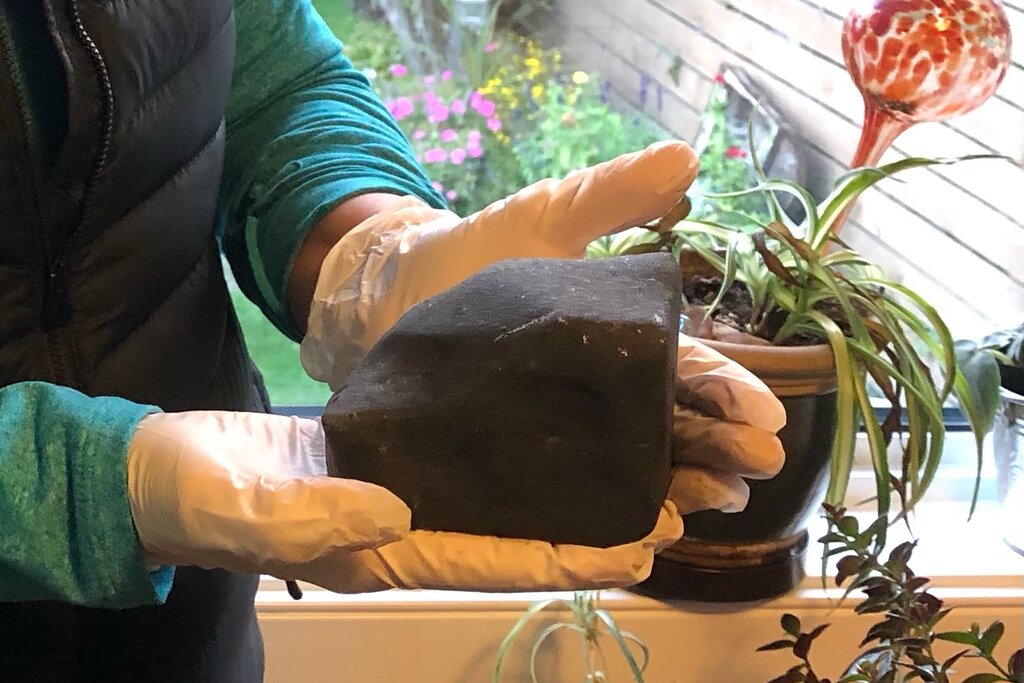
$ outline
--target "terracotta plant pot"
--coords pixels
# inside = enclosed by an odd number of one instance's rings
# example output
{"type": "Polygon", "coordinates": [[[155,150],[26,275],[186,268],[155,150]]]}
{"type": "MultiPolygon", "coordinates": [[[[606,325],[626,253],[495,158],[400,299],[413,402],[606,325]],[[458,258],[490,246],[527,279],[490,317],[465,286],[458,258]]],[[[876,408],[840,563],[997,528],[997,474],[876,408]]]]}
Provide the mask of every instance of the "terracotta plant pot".
{"type": "Polygon", "coordinates": [[[656,556],[651,577],[637,589],[661,597],[717,602],[752,601],[787,593],[803,579],[808,539],[807,522],[819,512],[827,486],[832,444],[836,427],[836,378],[831,350],[827,345],[795,347],[757,346],[705,341],[709,345],[749,369],[765,382],[785,406],[788,420],[780,435],[786,454],[786,462],[781,472],[771,480],[750,482],[750,500],[744,512],[729,514],[716,511],[696,512],[685,517],[685,538],[656,556]]]}

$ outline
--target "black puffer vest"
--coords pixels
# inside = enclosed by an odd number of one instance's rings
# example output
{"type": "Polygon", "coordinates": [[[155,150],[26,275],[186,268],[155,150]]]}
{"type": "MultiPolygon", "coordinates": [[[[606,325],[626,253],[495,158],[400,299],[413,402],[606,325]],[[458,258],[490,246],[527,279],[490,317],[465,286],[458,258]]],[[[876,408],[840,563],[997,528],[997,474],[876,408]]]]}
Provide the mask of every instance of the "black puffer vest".
{"type": "MultiPolygon", "coordinates": [[[[34,171],[25,126],[26,101],[11,71],[11,53],[0,64],[0,385],[31,379],[61,383],[92,395],[115,395],[174,411],[193,409],[267,410],[262,384],[247,355],[225,284],[214,228],[224,145],[224,117],[235,51],[232,0],[44,0],[52,37],[65,66],[69,99],[68,131],[54,168],[43,174],[34,171]]],[[[62,604],[0,605],[0,681],[261,681],[263,652],[252,604],[257,578],[180,567],[166,606],[119,611],[84,609],[62,604]]]]}

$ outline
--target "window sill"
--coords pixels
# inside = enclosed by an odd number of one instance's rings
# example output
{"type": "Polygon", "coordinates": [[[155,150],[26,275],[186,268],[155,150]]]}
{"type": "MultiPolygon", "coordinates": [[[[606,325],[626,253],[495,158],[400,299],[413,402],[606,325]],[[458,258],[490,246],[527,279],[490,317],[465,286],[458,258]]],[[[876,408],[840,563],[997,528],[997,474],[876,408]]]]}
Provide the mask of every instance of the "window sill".
{"type": "MultiPolygon", "coordinates": [[[[570,594],[540,593],[503,595],[439,591],[391,592],[346,597],[311,588],[302,602],[291,601],[280,582],[268,581],[256,602],[267,650],[267,683],[301,680],[310,683],[414,680],[434,683],[490,681],[499,642],[533,601],[570,594]]],[[[777,621],[783,612],[794,613],[808,627],[827,622],[833,624],[815,646],[814,661],[820,672],[835,676],[854,656],[855,648],[873,621],[853,614],[856,598],[839,604],[840,589],[823,589],[817,575],[819,558],[812,554],[808,561],[808,576],[795,591],[772,600],[743,604],[715,604],[658,600],[623,591],[605,591],[602,601],[622,627],[638,635],[649,647],[653,657],[646,678],[649,683],[757,682],[770,680],[793,664],[784,653],[757,653],[755,648],[783,636],[777,621]]],[[[955,609],[943,624],[948,630],[1002,619],[1007,629],[998,655],[1024,644],[1024,559],[1010,551],[989,529],[995,506],[984,506],[968,526],[963,508],[935,503],[922,509],[916,530],[921,541],[910,566],[934,580],[933,593],[955,609]]],[[[538,662],[542,681],[567,683],[581,680],[579,637],[563,632],[542,649],[538,662]]],[[[504,680],[525,683],[531,643],[544,627],[567,615],[567,610],[551,608],[535,618],[512,650],[504,680]]],[[[611,680],[633,680],[607,642],[611,680]]],[[[960,670],[963,676],[984,670],[974,662],[965,662],[960,670]]]]}
{"type": "MultiPolygon", "coordinates": [[[[279,580],[266,579],[256,601],[266,645],[268,683],[301,680],[308,683],[417,680],[433,683],[490,681],[498,645],[510,627],[534,601],[568,594],[534,593],[504,595],[438,591],[394,592],[350,596],[336,595],[307,585],[303,601],[292,601],[279,580]]],[[[815,662],[824,674],[835,675],[852,657],[871,620],[853,614],[856,598],[837,604],[842,591],[820,585],[820,558],[813,546],[808,558],[808,576],[796,590],[773,600],[739,605],[662,601],[623,591],[606,591],[602,600],[623,628],[634,632],[650,646],[652,660],[647,678],[650,683],[725,681],[758,683],[780,674],[793,663],[782,653],[755,653],[756,647],[782,636],[777,621],[783,612],[795,613],[808,625],[832,623],[815,648],[815,662]]],[[[993,485],[986,479],[981,504],[970,523],[967,518],[973,471],[965,459],[965,473],[951,467],[916,513],[912,528],[920,543],[910,564],[918,574],[933,578],[934,594],[956,608],[944,624],[950,629],[1001,619],[1008,628],[999,652],[1024,644],[1024,559],[1001,541],[1001,511],[989,494],[993,485]]],[[[579,643],[571,634],[558,636],[539,654],[540,681],[581,681],[579,643]]],[[[511,656],[505,681],[528,681],[529,644],[544,627],[566,613],[553,608],[539,616],[523,633],[511,656]]],[[[632,680],[607,644],[613,680],[632,680]]],[[[905,527],[895,527],[890,534],[894,543],[908,536],[905,527]]],[[[867,490],[855,480],[851,486],[851,501],[867,490]]],[[[966,661],[960,670],[963,675],[983,670],[966,661]]],[[[951,439],[950,448],[967,448],[960,439],[951,439]]],[[[870,506],[855,511],[870,521],[870,506]]],[[[820,519],[811,533],[823,534],[824,523],[820,519]]]]}

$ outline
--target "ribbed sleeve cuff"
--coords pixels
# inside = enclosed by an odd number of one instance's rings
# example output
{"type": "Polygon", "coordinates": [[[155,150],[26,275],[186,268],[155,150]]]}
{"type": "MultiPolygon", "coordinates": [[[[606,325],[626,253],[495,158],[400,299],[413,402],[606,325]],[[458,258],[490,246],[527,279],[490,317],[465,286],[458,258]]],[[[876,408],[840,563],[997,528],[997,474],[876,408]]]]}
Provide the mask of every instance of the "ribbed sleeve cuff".
{"type": "Polygon", "coordinates": [[[119,607],[161,603],[167,598],[173,579],[173,568],[165,567],[152,572],[146,567],[131,513],[127,488],[126,458],[129,444],[139,420],[158,409],[113,397],[91,398],[76,394],[66,399],[74,403],[71,414],[77,417],[77,437],[69,431],[67,436],[76,449],[69,462],[72,473],[69,483],[72,528],[71,561],[90,605],[102,607],[119,607]]]}

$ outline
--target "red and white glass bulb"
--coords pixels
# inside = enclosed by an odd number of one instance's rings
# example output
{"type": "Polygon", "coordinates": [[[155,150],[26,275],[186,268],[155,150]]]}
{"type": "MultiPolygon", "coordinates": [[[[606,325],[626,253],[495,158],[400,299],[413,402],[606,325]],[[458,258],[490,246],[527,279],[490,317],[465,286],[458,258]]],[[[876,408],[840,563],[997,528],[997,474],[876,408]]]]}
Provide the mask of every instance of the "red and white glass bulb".
{"type": "Polygon", "coordinates": [[[875,165],[897,136],[915,123],[944,120],[969,112],[984,102],[996,91],[1010,65],[1011,35],[1006,14],[998,0],[858,0],[844,21],[842,47],[847,68],[864,99],[865,113],[861,140],[851,166],[875,165]]]}

